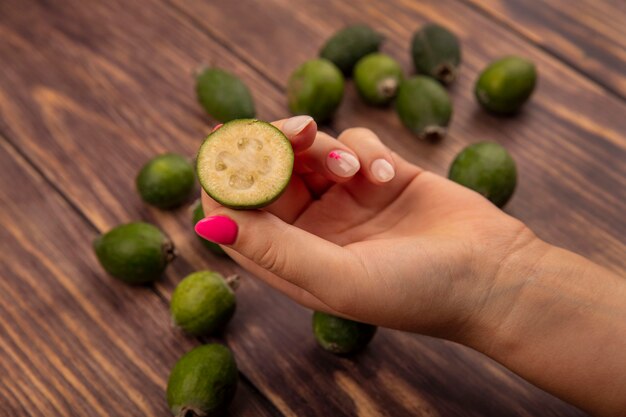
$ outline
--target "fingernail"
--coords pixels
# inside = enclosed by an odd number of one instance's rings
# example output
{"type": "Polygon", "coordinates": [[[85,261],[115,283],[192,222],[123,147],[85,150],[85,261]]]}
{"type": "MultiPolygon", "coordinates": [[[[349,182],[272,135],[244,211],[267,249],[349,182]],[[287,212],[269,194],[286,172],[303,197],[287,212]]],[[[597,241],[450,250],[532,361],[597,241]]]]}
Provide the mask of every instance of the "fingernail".
{"type": "Polygon", "coordinates": [[[329,153],[327,159],[327,165],[330,171],[340,177],[350,177],[357,173],[360,168],[360,164],[357,158],[353,155],[342,150],[334,150],[329,153]]]}
{"type": "Polygon", "coordinates": [[[195,226],[195,232],[201,237],[214,243],[227,245],[235,242],[238,231],[238,226],[233,220],[225,216],[212,216],[200,220],[195,226]]]}
{"type": "Polygon", "coordinates": [[[282,131],[286,136],[291,137],[296,135],[303,131],[313,120],[313,118],[306,115],[302,115],[289,118],[283,125],[282,131]]]}
{"type": "Polygon", "coordinates": [[[211,133],[215,131],[221,127],[222,125],[223,127],[223,123],[219,123],[221,124],[217,124],[211,131],[211,133]]]}
{"type": "Polygon", "coordinates": [[[370,168],[373,176],[380,182],[387,182],[394,178],[395,174],[395,171],[393,167],[387,160],[383,159],[377,159],[373,161],[370,168]]]}

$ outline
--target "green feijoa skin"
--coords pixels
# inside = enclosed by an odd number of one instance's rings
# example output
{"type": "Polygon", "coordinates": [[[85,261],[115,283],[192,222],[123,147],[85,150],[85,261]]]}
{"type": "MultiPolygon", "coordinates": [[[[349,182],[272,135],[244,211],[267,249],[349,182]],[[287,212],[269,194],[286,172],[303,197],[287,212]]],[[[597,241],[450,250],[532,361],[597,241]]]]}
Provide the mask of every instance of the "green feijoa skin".
{"type": "Polygon", "coordinates": [[[497,206],[502,207],[507,203],[513,194],[516,187],[517,177],[516,163],[506,149],[497,143],[487,142],[480,142],[466,147],[456,156],[449,170],[449,179],[467,187],[483,195],[497,206]]]}
{"type": "Polygon", "coordinates": [[[411,47],[412,56],[414,65],[417,72],[426,75],[430,76],[445,84],[450,84],[456,79],[459,66],[461,62],[461,50],[459,40],[454,34],[447,29],[437,24],[426,24],[414,34],[411,47]]]}
{"type": "Polygon", "coordinates": [[[289,109],[294,115],[305,114],[312,116],[319,124],[328,121],[340,105],[344,92],[344,79],[338,68],[331,62],[325,59],[314,59],[304,63],[295,70],[291,75],[288,82],[287,92],[289,109]]]}
{"type": "Polygon", "coordinates": [[[194,348],[179,359],[170,373],[167,388],[167,402],[172,413],[178,417],[205,417],[222,415],[232,401],[236,391],[238,379],[238,369],[234,357],[231,352],[226,346],[219,344],[208,344],[194,348]]]}
{"type": "Polygon", "coordinates": [[[453,109],[451,101],[447,93],[440,83],[429,77],[423,76],[417,76],[401,82],[396,99],[396,110],[403,124],[421,139],[437,140],[445,136],[452,116],[453,109]]]}
{"type": "Polygon", "coordinates": [[[342,355],[356,352],[366,347],[376,333],[377,327],[375,326],[350,320],[319,312],[314,312],[313,317],[313,329],[314,335],[321,347],[330,352],[342,355]]]}
{"type": "Polygon", "coordinates": [[[480,75],[475,86],[475,95],[479,103],[487,110],[493,113],[507,115],[516,113],[531,96],[536,84],[537,75],[534,63],[527,59],[515,56],[509,56],[491,63],[480,75]]]}
{"type": "Polygon", "coordinates": [[[101,266],[111,275],[129,284],[142,284],[152,282],[159,278],[167,266],[176,256],[173,244],[169,238],[156,227],[150,224],[138,222],[118,226],[96,238],[92,244],[101,266]]]}
{"type": "MultiPolygon", "coordinates": [[[[201,220],[205,218],[203,208],[200,200],[197,200],[192,207],[192,220],[193,226],[201,220]]],[[[228,256],[224,250],[218,244],[209,241],[200,237],[197,238],[202,242],[202,244],[215,254],[221,256],[226,257],[228,256]]]]}
{"type": "Polygon", "coordinates": [[[382,35],[366,25],[362,24],[357,24],[345,28],[337,32],[325,43],[320,52],[319,56],[332,62],[341,70],[344,75],[349,76],[352,72],[353,68],[360,59],[368,54],[378,51],[380,46],[384,39],[382,35]]]}
{"type": "Polygon", "coordinates": [[[276,200],[288,186],[291,177],[294,161],[294,153],[290,142],[282,132],[271,124],[253,119],[242,119],[228,122],[210,134],[202,144],[198,153],[196,171],[203,189],[215,200],[224,206],[236,209],[252,209],[264,207],[276,200]]]}
{"type": "Polygon", "coordinates": [[[230,284],[236,282],[234,277],[226,280],[220,273],[209,271],[199,271],[189,275],[179,283],[173,293],[170,305],[170,310],[174,324],[189,334],[195,336],[206,336],[211,335],[220,330],[229,322],[235,311],[236,301],[234,292],[230,284]]]}
{"type": "Polygon", "coordinates": [[[208,114],[215,119],[223,123],[231,120],[245,118],[251,118],[255,117],[255,108],[253,99],[249,89],[239,78],[227,71],[217,68],[208,68],[199,72],[196,79],[196,91],[199,102],[208,114]]]}
{"type": "Polygon", "coordinates": [[[180,155],[172,153],[168,153],[155,157],[143,166],[136,178],[136,186],[140,195],[145,202],[162,209],[167,209],[179,206],[188,200],[194,192],[195,180],[195,175],[193,165],[184,157],[180,155]]]}
{"type": "Polygon", "coordinates": [[[403,78],[402,69],[399,63],[389,56],[381,53],[372,53],[359,60],[354,69],[354,79],[356,87],[360,95],[367,103],[375,105],[384,105],[389,103],[396,95],[399,85],[403,78]]]}

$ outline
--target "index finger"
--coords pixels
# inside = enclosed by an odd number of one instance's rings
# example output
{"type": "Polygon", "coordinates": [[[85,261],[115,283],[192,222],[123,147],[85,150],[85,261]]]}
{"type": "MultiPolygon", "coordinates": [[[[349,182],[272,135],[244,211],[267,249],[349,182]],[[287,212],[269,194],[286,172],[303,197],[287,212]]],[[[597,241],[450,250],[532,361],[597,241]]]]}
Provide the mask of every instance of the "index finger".
{"type": "Polygon", "coordinates": [[[299,153],[309,148],[314,142],[317,132],[317,125],[312,117],[305,115],[301,115],[279,120],[270,123],[283,132],[291,142],[294,152],[299,153]]]}

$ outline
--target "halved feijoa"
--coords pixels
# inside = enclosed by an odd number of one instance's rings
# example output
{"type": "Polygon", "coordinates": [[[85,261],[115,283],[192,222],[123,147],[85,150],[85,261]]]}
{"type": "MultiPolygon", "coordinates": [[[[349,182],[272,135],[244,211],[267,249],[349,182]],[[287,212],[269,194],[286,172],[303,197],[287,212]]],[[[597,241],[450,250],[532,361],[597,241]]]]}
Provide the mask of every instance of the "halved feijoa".
{"type": "Polygon", "coordinates": [[[223,415],[235,395],[238,378],[238,368],[232,353],[226,346],[219,344],[208,344],[194,348],[179,359],[170,373],[167,386],[167,402],[172,413],[178,417],[205,417],[223,415]]]}
{"type": "Polygon", "coordinates": [[[378,51],[380,45],[384,39],[382,35],[365,24],[356,24],[344,28],[335,33],[324,45],[321,50],[319,56],[333,62],[347,77],[351,74],[354,66],[362,57],[370,53],[378,51]]]}
{"type": "MultiPolygon", "coordinates": [[[[205,216],[201,201],[199,199],[192,205],[192,224],[193,226],[201,220],[205,218],[205,216]]],[[[226,252],[222,249],[220,245],[202,238],[196,235],[199,240],[201,241],[204,246],[217,255],[226,257],[227,256],[226,252]]]]}
{"type": "Polygon", "coordinates": [[[220,122],[224,122],[236,119],[255,117],[255,108],[252,96],[247,86],[238,78],[234,74],[219,68],[208,68],[203,70],[197,75],[196,84],[196,91],[199,102],[208,114],[220,122]]]}
{"type": "Polygon", "coordinates": [[[400,65],[396,60],[385,54],[379,53],[372,53],[359,60],[354,69],[354,78],[355,84],[360,95],[367,103],[375,105],[384,105],[389,103],[395,96],[400,83],[403,78],[402,69],[400,65]]]}
{"type": "Polygon", "coordinates": [[[174,323],[188,334],[196,336],[203,336],[210,335],[222,329],[230,320],[235,312],[236,302],[235,295],[231,283],[235,282],[235,277],[225,279],[221,274],[211,271],[198,271],[187,276],[177,285],[172,295],[170,306],[170,310],[174,323]]]}
{"type": "Polygon", "coordinates": [[[314,118],[316,122],[321,123],[328,121],[340,105],[344,92],[344,79],[340,71],[331,61],[324,59],[315,59],[304,62],[291,75],[288,82],[287,93],[289,110],[294,114],[306,114],[314,118]]]}
{"type": "Polygon", "coordinates": [[[182,204],[189,199],[194,190],[195,180],[195,176],[193,165],[183,156],[172,153],[168,153],[155,157],[144,165],[136,178],[136,186],[143,200],[149,204],[164,209],[176,207],[182,204]]]}
{"type": "Polygon", "coordinates": [[[253,119],[241,119],[226,123],[207,137],[201,146],[197,158],[197,174],[202,187],[213,199],[225,206],[235,209],[250,209],[263,207],[275,201],[288,186],[292,172],[294,160],[294,153],[290,142],[280,130],[268,123],[253,119]]]}
{"type": "Polygon", "coordinates": [[[174,245],[168,237],[156,227],[150,224],[138,222],[118,226],[96,238],[93,243],[93,247],[100,263],[109,274],[129,284],[140,284],[154,281],[160,277],[167,266],[175,257],[174,245]]]}
{"type": "Polygon", "coordinates": [[[516,187],[517,177],[516,165],[512,157],[503,146],[492,142],[479,142],[464,148],[455,158],[449,170],[449,178],[454,181],[471,189],[481,194],[499,207],[503,207],[511,197],[516,187]]]}
{"type": "Polygon", "coordinates": [[[456,78],[457,72],[461,59],[460,45],[456,36],[451,32],[445,28],[439,25],[430,23],[425,25],[415,33],[412,42],[411,49],[414,66],[419,73],[433,77],[441,82],[445,84],[450,84],[456,78]]]}
{"type": "Polygon", "coordinates": [[[446,133],[448,125],[452,116],[452,103],[445,89],[435,79],[425,76],[416,76],[401,83],[396,99],[396,110],[403,124],[420,138],[434,140],[442,138],[446,133]]]}
{"type": "Polygon", "coordinates": [[[320,346],[326,350],[336,354],[350,354],[365,348],[376,333],[377,327],[369,324],[358,322],[316,311],[313,315],[313,329],[314,335],[320,346]]]}
{"type": "Polygon", "coordinates": [[[512,114],[518,111],[530,97],[535,87],[537,76],[535,65],[532,61],[518,56],[509,56],[493,62],[480,74],[475,86],[475,95],[480,104],[490,112],[500,114],[512,114]]]}

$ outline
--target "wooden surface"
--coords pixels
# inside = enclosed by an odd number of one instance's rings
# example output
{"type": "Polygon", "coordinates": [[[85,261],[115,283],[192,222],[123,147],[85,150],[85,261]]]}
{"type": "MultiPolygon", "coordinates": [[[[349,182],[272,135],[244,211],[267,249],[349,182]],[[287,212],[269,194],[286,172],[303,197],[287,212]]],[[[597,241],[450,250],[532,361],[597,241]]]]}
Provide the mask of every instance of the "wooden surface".
{"type": "Polygon", "coordinates": [[[191,72],[201,64],[209,61],[237,73],[252,89],[260,119],[275,119],[286,115],[284,80],[301,61],[313,57],[327,36],[349,22],[368,22],[389,37],[382,49],[399,59],[409,72],[408,46],[412,31],[425,21],[436,21],[453,29],[464,43],[461,77],[451,89],[455,112],[450,135],[437,145],[416,141],[398,122],[393,112],[365,107],[350,86],[333,125],[324,128],[332,133],[357,124],[373,128],[392,149],[430,170],[444,174],[455,153],[469,143],[486,139],[499,141],[512,152],[520,172],[519,188],[506,210],[530,225],[543,239],[579,252],[622,274],[626,273],[626,163],[626,111],[623,63],[626,38],[618,23],[624,11],[621,2],[584,2],[587,13],[563,6],[567,2],[552,0],[547,8],[533,2],[456,0],[416,1],[225,1],[145,0],[141,2],[68,0],[62,1],[2,0],[0,4],[0,308],[0,416],[167,416],[164,392],[167,375],[176,358],[201,341],[185,337],[170,327],[167,306],[173,286],[188,273],[204,267],[244,275],[237,314],[221,340],[233,349],[241,370],[241,383],[231,416],[585,416],[582,412],[532,386],[481,355],[452,343],[383,329],[367,350],[353,359],[337,358],[317,348],[310,331],[310,313],[241,271],[234,263],[210,256],[193,236],[187,207],[168,213],[144,206],[134,190],[133,178],[141,165],[156,153],[172,150],[192,156],[212,124],[195,102],[191,72]],[[131,288],[103,274],[90,248],[92,237],[120,223],[141,218],[159,225],[172,237],[182,256],[171,265],[163,279],[153,287],[131,288]],[[538,66],[541,81],[531,102],[517,118],[498,119],[481,112],[470,93],[477,73],[491,60],[511,52],[531,57],[538,66]],[[581,49],[590,59],[578,60],[581,49]]]}

